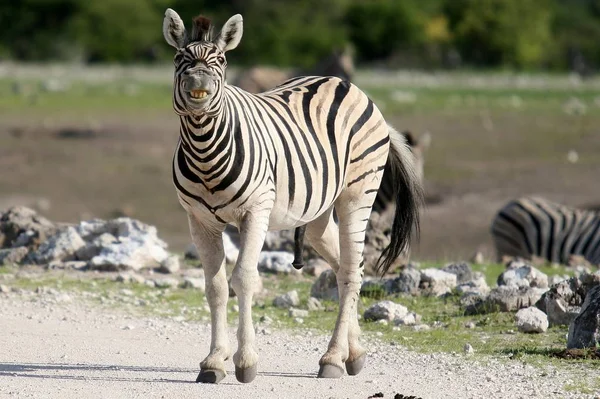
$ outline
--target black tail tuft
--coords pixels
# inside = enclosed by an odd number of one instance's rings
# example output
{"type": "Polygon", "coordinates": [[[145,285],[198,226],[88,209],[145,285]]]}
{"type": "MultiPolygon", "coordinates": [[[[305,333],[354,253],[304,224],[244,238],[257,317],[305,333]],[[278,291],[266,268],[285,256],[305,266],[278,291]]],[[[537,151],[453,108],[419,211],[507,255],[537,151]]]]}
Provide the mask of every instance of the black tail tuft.
{"type": "Polygon", "coordinates": [[[423,203],[423,189],[414,169],[413,156],[402,135],[390,127],[390,151],[388,157],[388,165],[391,172],[396,203],[395,213],[391,231],[391,242],[383,251],[377,262],[377,271],[384,275],[403,251],[408,250],[413,233],[413,226],[418,239],[419,233],[419,210],[423,203]]]}

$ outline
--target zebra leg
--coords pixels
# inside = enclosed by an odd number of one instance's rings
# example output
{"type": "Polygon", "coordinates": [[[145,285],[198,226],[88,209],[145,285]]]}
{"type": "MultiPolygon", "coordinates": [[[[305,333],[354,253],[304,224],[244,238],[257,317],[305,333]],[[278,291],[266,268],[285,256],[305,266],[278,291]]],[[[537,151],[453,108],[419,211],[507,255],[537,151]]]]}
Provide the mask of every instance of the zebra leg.
{"type": "Polygon", "coordinates": [[[305,235],[306,225],[296,227],[294,234],[294,259],[292,265],[296,270],[300,270],[304,265],[303,257],[304,243],[304,239],[305,235]]]}
{"type": "Polygon", "coordinates": [[[219,383],[226,375],[224,362],[230,358],[230,350],[226,327],[227,327],[227,313],[228,287],[225,268],[225,258],[223,245],[222,232],[225,226],[210,228],[199,223],[196,217],[190,214],[188,215],[191,237],[198,250],[205,273],[206,285],[206,297],[209,305],[211,316],[211,338],[210,353],[200,364],[201,370],[195,382],[212,383],[219,383]]]}
{"type": "Polygon", "coordinates": [[[259,255],[262,248],[268,227],[269,217],[269,212],[254,213],[247,213],[242,220],[240,227],[240,253],[231,278],[231,284],[238,298],[239,308],[239,324],[237,333],[238,349],[233,357],[236,377],[239,382],[249,383],[256,377],[258,356],[254,347],[255,335],[251,315],[252,299],[258,285],[259,276],[257,267],[259,255]]]}
{"type": "MultiPolygon", "coordinates": [[[[336,202],[336,209],[339,219],[339,234],[336,238],[334,233],[338,229],[331,217],[322,237],[321,250],[330,254],[321,256],[339,260],[337,265],[336,276],[338,287],[340,307],[336,324],[328,349],[319,362],[320,368],[318,376],[326,378],[337,378],[343,375],[344,365],[349,375],[357,375],[361,370],[366,360],[366,351],[359,343],[360,328],[358,323],[357,310],[359,295],[363,274],[363,253],[365,232],[370,209],[364,208],[355,210],[347,205],[343,197],[336,202]]],[[[315,241],[311,234],[311,243],[315,241]]],[[[332,266],[337,262],[332,261],[332,266]]]]}

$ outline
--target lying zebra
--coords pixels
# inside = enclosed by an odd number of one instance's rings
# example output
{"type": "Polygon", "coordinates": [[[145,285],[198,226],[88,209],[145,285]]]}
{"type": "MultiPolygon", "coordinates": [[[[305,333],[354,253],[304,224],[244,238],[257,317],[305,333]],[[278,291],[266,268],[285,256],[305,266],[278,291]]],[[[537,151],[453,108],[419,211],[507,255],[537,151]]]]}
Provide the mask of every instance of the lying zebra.
{"type": "Polygon", "coordinates": [[[231,277],[231,285],[238,298],[239,307],[238,348],[233,357],[236,378],[241,382],[251,382],[256,376],[258,359],[251,313],[252,301],[259,277],[257,263],[267,230],[291,229],[306,224],[306,237],[313,247],[331,265],[337,276],[340,304],[336,324],[327,350],[320,360],[319,377],[340,378],[345,371],[352,375],[359,373],[365,363],[366,351],[360,344],[357,308],[363,272],[363,251],[366,225],[387,163],[397,184],[394,194],[397,203],[391,234],[391,243],[381,254],[380,267],[383,273],[409,244],[414,227],[418,225],[422,189],[415,169],[414,158],[402,135],[389,126],[374,103],[353,84],[335,77],[303,77],[292,79],[265,93],[252,94],[225,83],[226,61],[225,53],[236,48],[242,38],[243,22],[239,14],[230,18],[214,38],[209,19],[196,17],[189,33],[177,13],[168,8],[163,24],[165,40],[175,48],[173,106],[180,119],[180,133],[173,160],[173,179],[180,203],[187,212],[191,234],[205,271],[207,300],[211,311],[211,338],[210,353],[201,363],[197,381],[217,383],[226,376],[225,363],[230,357],[226,326],[228,292],[222,234],[227,224],[237,226],[240,232],[240,252],[231,277]],[[334,208],[339,221],[336,225],[333,219],[334,208]]]}
{"type": "Polygon", "coordinates": [[[571,255],[580,255],[593,264],[600,264],[600,213],[589,210],[577,209],[555,203],[539,197],[524,197],[509,202],[496,215],[491,226],[491,230],[499,261],[504,255],[530,259],[535,256],[554,263],[567,264],[571,255]]]}

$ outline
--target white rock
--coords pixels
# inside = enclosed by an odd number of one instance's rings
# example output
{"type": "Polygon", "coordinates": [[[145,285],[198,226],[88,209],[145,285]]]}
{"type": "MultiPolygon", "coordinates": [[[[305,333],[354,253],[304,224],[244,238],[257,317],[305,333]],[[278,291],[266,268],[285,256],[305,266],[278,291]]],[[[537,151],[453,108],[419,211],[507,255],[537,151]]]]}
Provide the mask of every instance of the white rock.
{"type": "Polygon", "coordinates": [[[205,280],[204,278],[184,277],[182,287],[185,288],[200,289],[198,290],[204,291],[205,289],[205,280]]]}
{"type": "Polygon", "coordinates": [[[294,290],[284,294],[276,297],[273,302],[274,306],[282,308],[286,308],[297,307],[300,302],[299,297],[297,291],[294,290]]]}
{"type": "Polygon", "coordinates": [[[393,320],[395,325],[414,325],[420,322],[421,320],[421,316],[413,312],[409,313],[403,317],[399,318],[398,317],[393,320]]]}
{"type": "Polygon", "coordinates": [[[467,354],[472,354],[474,353],[474,349],[471,344],[467,343],[466,343],[463,348],[464,353],[467,354]]]}
{"type": "Polygon", "coordinates": [[[225,255],[227,263],[232,264],[236,264],[239,254],[239,250],[235,244],[234,244],[229,235],[224,232],[223,235],[223,242],[225,255]]]}
{"type": "Polygon", "coordinates": [[[281,251],[262,251],[259,257],[258,268],[259,271],[267,273],[288,274],[292,273],[296,274],[301,272],[292,267],[292,263],[295,257],[292,253],[281,251]]]}
{"type": "Polygon", "coordinates": [[[312,297],[309,297],[307,304],[307,307],[309,311],[316,311],[321,310],[324,308],[320,301],[316,298],[312,297]]]}
{"type": "Polygon", "coordinates": [[[154,284],[155,287],[160,288],[174,288],[178,286],[179,285],[179,281],[177,279],[173,278],[158,278],[160,279],[155,279],[153,280],[154,284]]]}
{"type": "Polygon", "coordinates": [[[294,308],[290,308],[288,312],[288,315],[293,318],[304,318],[309,316],[309,311],[307,310],[294,308]]]}
{"type": "Polygon", "coordinates": [[[177,272],[180,270],[180,266],[179,257],[175,255],[171,255],[162,261],[159,268],[158,269],[159,272],[164,273],[172,274],[177,272]]]}
{"type": "Polygon", "coordinates": [[[548,319],[546,314],[536,307],[532,306],[527,308],[521,309],[516,313],[515,318],[517,327],[519,331],[527,333],[540,333],[545,332],[548,328],[548,319]]]}
{"type": "Polygon", "coordinates": [[[431,295],[440,296],[450,292],[457,286],[457,275],[450,273],[435,268],[421,269],[421,285],[427,286],[427,290],[431,295]]]}
{"type": "Polygon", "coordinates": [[[396,319],[401,319],[405,317],[408,313],[408,309],[404,306],[393,302],[388,300],[386,300],[374,304],[369,307],[365,311],[363,316],[365,320],[370,320],[375,321],[384,319],[385,320],[392,321],[396,319]]]}
{"type": "Polygon", "coordinates": [[[40,245],[39,250],[33,255],[37,263],[48,263],[53,260],[60,260],[62,261],[75,259],[75,252],[86,245],[84,241],[78,233],[76,229],[72,227],[68,227],[67,229],[51,237],[40,245]]]}
{"type": "Polygon", "coordinates": [[[519,287],[527,287],[548,288],[548,276],[531,265],[524,265],[519,267],[510,268],[504,271],[498,278],[498,285],[514,286],[519,287]]]}
{"type": "Polygon", "coordinates": [[[462,284],[458,285],[456,288],[457,292],[462,294],[467,293],[476,293],[482,295],[486,295],[490,292],[490,288],[487,283],[484,276],[481,274],[477,274],[474,279],[462,284]]]}

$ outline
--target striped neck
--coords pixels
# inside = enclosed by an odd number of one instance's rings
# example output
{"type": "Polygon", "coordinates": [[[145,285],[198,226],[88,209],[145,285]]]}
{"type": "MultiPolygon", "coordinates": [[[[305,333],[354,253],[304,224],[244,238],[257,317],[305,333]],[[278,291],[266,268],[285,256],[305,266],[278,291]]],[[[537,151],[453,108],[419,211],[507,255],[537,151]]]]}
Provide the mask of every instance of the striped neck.
{"type": "Polygon", "coordinates": [[[206,183],[214,179],[218,180],[218,176],[230,168],[230,164],[236,154],[236,147],[234,143],[234,135],[239,129],[239,121],[236,115],[232,110],[230,103],[224,95],[222,111],[215,116],[204,115],[200,117],[190,116],[180,116],[180,133],[182,154],[185,158],[186,163],[200,175],[206,183]]]}

